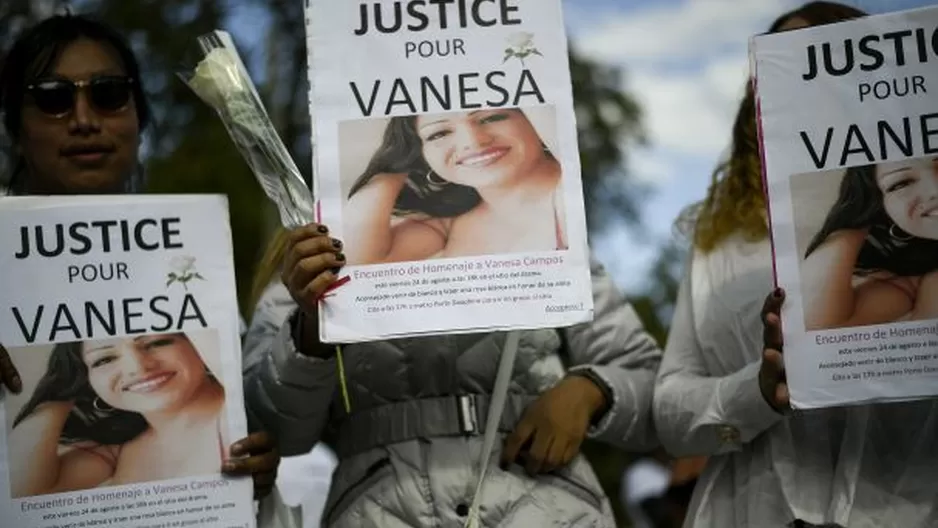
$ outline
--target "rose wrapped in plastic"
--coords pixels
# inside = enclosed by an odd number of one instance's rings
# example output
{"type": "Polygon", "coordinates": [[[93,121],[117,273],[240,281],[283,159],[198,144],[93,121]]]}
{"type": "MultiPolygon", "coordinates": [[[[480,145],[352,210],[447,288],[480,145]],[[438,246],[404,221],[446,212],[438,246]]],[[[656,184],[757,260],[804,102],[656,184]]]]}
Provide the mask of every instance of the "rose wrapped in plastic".
{"type": "Polygon", "coordinates": [[[282,224],[291,229],[314,221],[314,199],[296,165],[275,129],[228,33],[219,30],[197,37],[200,60],[193,70],[178,74],[199,98],[216,110],[232,139],[259,182],[265,193],[278,207],[282,224]]]}

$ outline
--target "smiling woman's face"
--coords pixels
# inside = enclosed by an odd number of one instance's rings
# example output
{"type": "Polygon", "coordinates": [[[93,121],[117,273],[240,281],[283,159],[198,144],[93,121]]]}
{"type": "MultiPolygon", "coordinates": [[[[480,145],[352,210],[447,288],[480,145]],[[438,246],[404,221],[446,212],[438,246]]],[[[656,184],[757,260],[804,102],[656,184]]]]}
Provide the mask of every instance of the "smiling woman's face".
{"type": "Polygon", "coordinates": [[[110,193],[120,191],[126,178],[130,176],[136,162],[139,137],[139,126],[132,91],[128,88],[126,73],[116,51],[107,45],[83,37],[65,46],[49,72],[30,83],[33,87],[25,96],[17,148],[25,160],[28,171],[27,189],[31,192],[45,194],[110,193]],[[79,88],[74,96],[63,96],[61,88],[72,82],[83,83],[97,81],[98,86],[79,88]]]}
{"type": "Polygon", "coordinates": [[[516,109],[490,109],[470,112],[422,115],[417,118],[417,130],[422,142],[424,158],[433,171],[440,177],[450,182],[478,188],[504,184],[531,171],[544,159],[545,153],[539,136],[523,112],[516,109]]]}
{"type": "Polygon", "coordinates": [[[879,164],[876,169],[876,182],[883,194],[884,207],[891,220],[901,229],[910,235],[925,239],[938,240],[938,159],[923,158],[879,164]]]}
{"type": "Polygon", "coordinates": [[[185,334],[162,334],[133,338],[87,341],[82,345],[82,358],[88,369],[89,383],[97,395],[106,403],[114,408],[144,414],[151,412],[171,411],[180,408],[190,401],[208,379],[205,364],[185,334]]]}

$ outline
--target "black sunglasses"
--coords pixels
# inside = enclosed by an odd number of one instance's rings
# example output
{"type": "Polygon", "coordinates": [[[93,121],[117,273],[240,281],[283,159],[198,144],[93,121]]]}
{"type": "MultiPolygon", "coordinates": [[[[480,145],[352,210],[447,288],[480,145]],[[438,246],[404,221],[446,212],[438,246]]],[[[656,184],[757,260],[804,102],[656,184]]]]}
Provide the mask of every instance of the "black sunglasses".
{"type": "Polygon", "coordinates": [[[43,80],[27,85],[26,90],[31,97],[34,104],[41,112],[54,116],[62,116],[73,110],[77,96],[78,90],[86,90],[86,94],[92,106],[101,111],[114,112],[124,108],[129,102],[132,96],[132,89],[133,79],[125,76],[101,76],[88,81],[74,81],[62,79],[43,80]]]}

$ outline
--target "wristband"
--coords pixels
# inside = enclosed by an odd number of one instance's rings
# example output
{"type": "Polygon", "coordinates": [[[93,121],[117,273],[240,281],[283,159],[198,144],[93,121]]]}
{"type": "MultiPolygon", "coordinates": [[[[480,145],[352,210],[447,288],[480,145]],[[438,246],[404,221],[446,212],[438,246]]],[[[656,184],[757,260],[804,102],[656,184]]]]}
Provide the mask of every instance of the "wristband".
{"type": "Polygon", "coordinates": [[[596,372],[589,368],[580,368],[568,373],[572,376],[579,376],[585,378],[594,384],[600,391],[604,399],[604,404],[592,418],[594,424],[599,422],[606,414],[612,405],[614,400],[614,396],[612,391],[603,378],[599,376],[596,372]]]}

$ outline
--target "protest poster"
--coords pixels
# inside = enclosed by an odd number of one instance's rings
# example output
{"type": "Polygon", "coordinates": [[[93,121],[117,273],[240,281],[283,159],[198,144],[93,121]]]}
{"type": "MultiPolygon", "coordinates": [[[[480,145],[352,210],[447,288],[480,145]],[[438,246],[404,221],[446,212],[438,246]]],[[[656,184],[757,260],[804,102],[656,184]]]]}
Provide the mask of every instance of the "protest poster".
{"type": "Polygon", "coordinates": [[[229,456],[229,445],[247,435],[242,389],[239,325],[227,203],[223,196],[201,196],[15,197],[0,199],[0,338],[21,374],[23,389],[19,395],[4,391],[0,397],[0,420],[4,431],[0,452],[0,518],[5,526],[28,528],[118,526],[131,528],[208,527],[254,527],[252,480],[223,477],[220,466],[229,456]]]}
{"type": "Polygon", "coordinates": [[[755,37],[751,45],[776,278],[787,294],[782,314],[785,362],[792,405],[798,409],[925,398],[938,394],[938,128],[938,8],[926,8],[863,18],[831,25],[755,37]]]}
{"type": "Polygon", "coordinates": [[[592,320],[592,300],[587,239],[568,54],[560,0],[408,1],[341,2],[310,0],[307,18],[317,215],[334,237],[345,242],[341,284],[320,305],[320,337],[323,342],[351,342],[416,335],[567,326],[592,320]]]}

